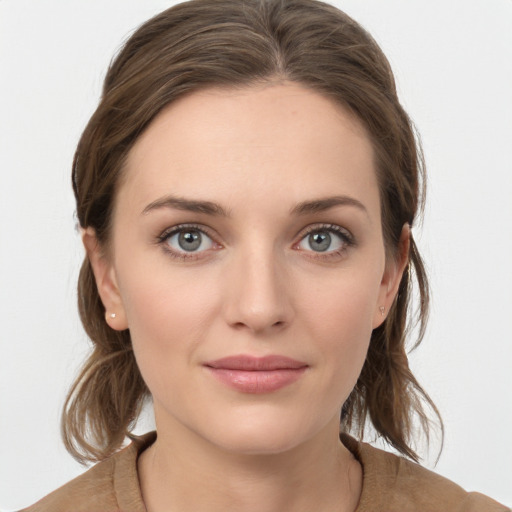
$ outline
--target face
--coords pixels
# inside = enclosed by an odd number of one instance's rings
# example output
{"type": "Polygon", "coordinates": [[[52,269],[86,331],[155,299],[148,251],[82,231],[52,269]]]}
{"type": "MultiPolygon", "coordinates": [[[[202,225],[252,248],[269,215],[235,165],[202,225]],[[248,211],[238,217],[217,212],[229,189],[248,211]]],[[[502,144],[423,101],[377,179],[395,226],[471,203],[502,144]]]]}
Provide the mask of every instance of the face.
{"type": "Polygon", "coordinates": [[[388,310],[398,285],[400,268],[386,261],[381,225],[380,204],[371,143],[358,121],[330,100],[297,84],[285,84],[239,90],[209,89],[178,100],[159,115],[131,149],[115,205],[111,251],[103,259],[85,234],[99,289],[112,329],[129,328],[137,363],[153,397],[157,428],[183,438],[195,438],[226,450],[247,453],[283,452],[338,428],[340,409],[356,383],[366,355],[372,330],[384,320],[379,307],[388,310]]]}

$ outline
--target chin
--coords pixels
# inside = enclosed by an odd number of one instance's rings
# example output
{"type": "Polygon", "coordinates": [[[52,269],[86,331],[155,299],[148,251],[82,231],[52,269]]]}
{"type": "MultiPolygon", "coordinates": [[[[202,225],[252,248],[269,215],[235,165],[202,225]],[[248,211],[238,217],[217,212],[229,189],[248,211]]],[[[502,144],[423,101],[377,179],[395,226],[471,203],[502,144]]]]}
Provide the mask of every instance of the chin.
{"type": "Polygon", "coordinates": [[[257,432],[252,431],[252,429],[247,429],[242,432],[230,436],[226,438],[214,440],[219,447],[226,451],[234,454],[247,455],[274,455],[290,451],[300,444],[302,440],[290,437],[289,433],[280,431],[268,430],[257,432]]]}
{"type": "Polygon", "coordinates": [[[207,440],[228,452],[244,455],[271,455],[283,453],[294,449],[308,441],[325,428],[323,424],[310,424],[302,418],[293,418],[293,415],[287,414],[282,411],[275,415],[262,413],[252,416],[246,412],[235,416],[232,420],[216,425],[210,425],[207,434],[207,440]]]}

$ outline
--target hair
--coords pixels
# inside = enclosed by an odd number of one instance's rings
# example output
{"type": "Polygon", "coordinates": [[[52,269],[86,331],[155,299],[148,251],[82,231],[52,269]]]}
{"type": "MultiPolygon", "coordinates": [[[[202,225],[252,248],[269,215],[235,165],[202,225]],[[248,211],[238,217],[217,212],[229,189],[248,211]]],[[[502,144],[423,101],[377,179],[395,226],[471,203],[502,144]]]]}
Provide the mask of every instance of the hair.
{"type": "MultiPolygon", "coordinates": [[[[146,22],[129,38],[111,64],[105,78],[101,100],[80,138],[73,161],[72,180],[80,226],[93,228],[101,247],[108,248],[114,199],[122,178],[124,162],[136,140],[163,108],[187,94],[210,87],[240,87],[285,81],[299,84],[331,99],[355,115],[365,128],[373,144],[380,195],[383,233],[387,257],[396,258],[403,224],[413,225],[424,204],[424,164],[419,139],[409,118],[399,102],[393,75],[387,59],[375,41],[360,25],[335,7],[315,0],[192,0],[174,6],[146,22]]],[[[369,420],[378,435],[403,454],[417,461],[418,456],[413,448],[418,426],[428,436],[432,423],[426,411],[426,405],[436,414],[442,432],[442,422],[437,408],[410,371],[406,349],[406,339],[414,326],[417,337],[414,349],[423,338],[428,314],[429,292],[427,276],[419,253],[411,234],[407,266],[400,283],[397,296],[383,324],[373,330],[366,359],[357,383],[343,407],[340,424],[342,430],[355,432],[362,438],[369,420]],[[411,304],[414,280],[419,294],[419,306],[413,311],[411,304]]],[[[107,325],[90,263],[86,256],[81,268],[78,285],[78,301],[81,320],[94,347],[68,394],[62,416],[62,434],[67,450],[80,462],[102,460],[118,450],[131,433],[145,401],[150,395],[135,361],[129,330],[115,331],[107,325]]]]}

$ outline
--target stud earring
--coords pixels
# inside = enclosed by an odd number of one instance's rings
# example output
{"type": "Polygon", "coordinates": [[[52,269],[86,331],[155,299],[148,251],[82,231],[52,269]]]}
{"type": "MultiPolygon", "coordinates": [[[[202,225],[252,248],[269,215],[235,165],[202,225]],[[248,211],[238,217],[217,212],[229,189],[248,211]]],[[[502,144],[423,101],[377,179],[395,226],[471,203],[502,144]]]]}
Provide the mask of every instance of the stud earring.
{"type": "Polygon", "coordinates": [[[385,311],[385,307],[384,306],[380,306],[379,309],[382,317],[383,316],[384,316],[385,311]]]}
{"type": "Polygon", "coordinates": [[[115,319],[116,317],[116,313],[111,313],[110,316],[110,318],[115,319]]]}

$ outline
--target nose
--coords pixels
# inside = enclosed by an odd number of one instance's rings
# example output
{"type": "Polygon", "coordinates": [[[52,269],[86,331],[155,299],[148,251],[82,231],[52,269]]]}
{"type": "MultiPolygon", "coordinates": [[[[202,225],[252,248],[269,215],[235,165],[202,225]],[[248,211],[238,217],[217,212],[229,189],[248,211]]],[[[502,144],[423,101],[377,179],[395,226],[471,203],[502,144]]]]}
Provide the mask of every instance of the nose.
{"type": "Polygon", "coordinates": [[[244,329],[256,334],[271,334],[285,328],[291,323],[293,316],[293,310],[291,298],[291,283],[286,271],[286,265],[275,256],[274,251],[270,248],[266,250],[248,250],[230,262],[230,269],[228,273],[228,296],[225,302],[225,318],[230,326],[237,329],[244,329]]]}

